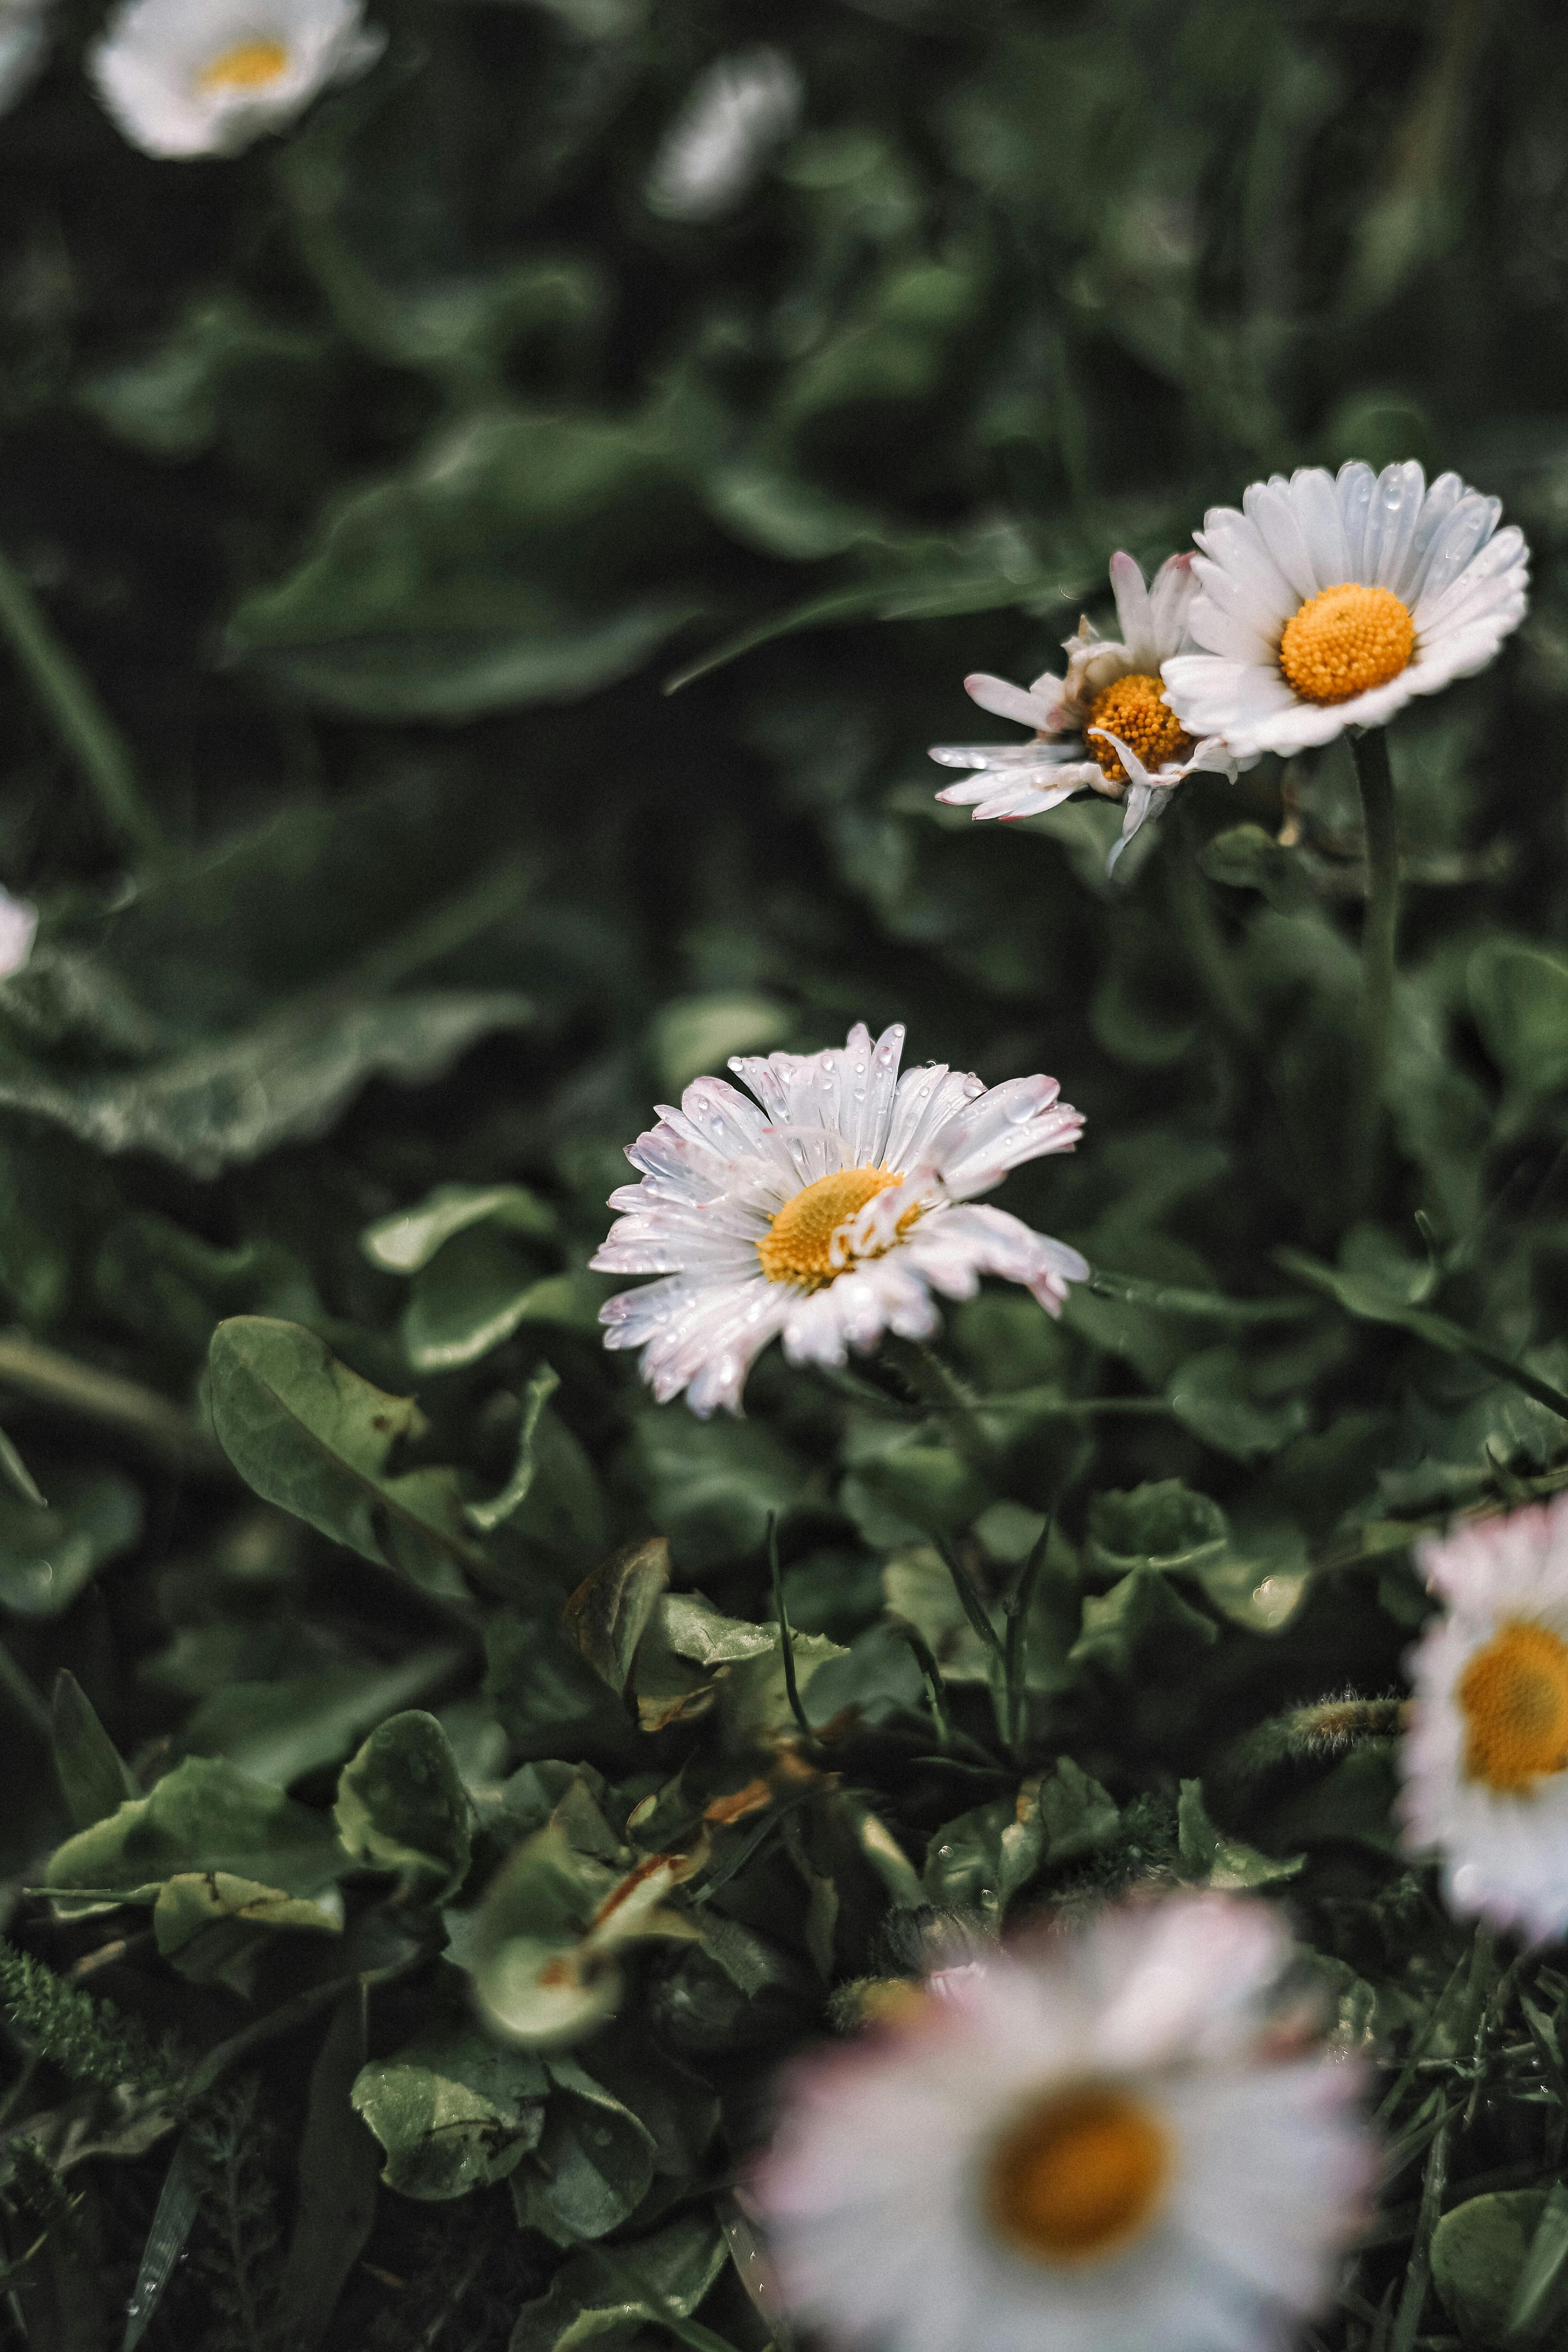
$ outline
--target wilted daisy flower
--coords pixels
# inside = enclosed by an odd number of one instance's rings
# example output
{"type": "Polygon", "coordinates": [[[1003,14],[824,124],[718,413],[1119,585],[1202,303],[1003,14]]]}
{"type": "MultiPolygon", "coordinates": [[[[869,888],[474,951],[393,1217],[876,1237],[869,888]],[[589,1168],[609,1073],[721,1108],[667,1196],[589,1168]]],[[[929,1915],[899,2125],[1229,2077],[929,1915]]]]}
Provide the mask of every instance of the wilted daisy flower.
{"type": "Polygon", "coordinates": [[[1083,1123],[1049,1076],[1019,1077],[988,1089],[976,1076],[930,1064],[898,1075],[905,1030],[893,1025],[876,1042],[857,1024],[843,1049],[731,1059],[762,1108],[721,1078],[699,1078],[626,1153],[643,1179],[611,1194],[609,1205],[622,1213],[592,1264],[599,1271],[660,1274],[664,1279],[610,1298],[601,1310],[610,1349],[643,1348],[642,1373],[662,1403],[686,1389],[690,1408],[704,1418],[718,1405],[736,1412],[752,1360],[776,1335],[792,1362],[843,1365],[848,1348],[868,1350],[887,1332],[921,1340],[938,1328],[931,1291],[957,1299],[973,1296],[984,1274],[1020,1282],[1053,1314],[1089,1266],[1078,1253],[973,1198],[994,1187],[1012,1167],[1074,1146],[1083,1123]]]}
{"type": "Polygon", "coordinates": [[[363,25],[363,0],[123,0],[89,58],[89,71],[104,105],[128,140],[152,155],[167,158],[232,154],[293,120],[325,87],[363,71],[381,53],[385,36],[363,25]]]}
{"type": "Polygon", "coordinates": [[[1274,2009],[1275,1986],[1291,1948],[1278,1918],[1258,1901],[1202,1894],[1103,1915],[1086,1931],[997,1954],[858,2044],[805,2062],[788,2087],[781,2131],[756,2184],[786,2305],[837,2343],[909,2352],[1246,2352],[1281,2343],[1281,2322],[1314,2309],[1331,2290],[1337,2258],[1356,2228],[1372,2169],[1369,2140],[1352,2111],[1359,2076],[1307,2048],[1274,2009]]]}
{"type": "Polygon", "coordinates": [[[697,80],[657,152],[647,184],[646,199],[651,209],[669,218],[696,223],[716,220],[742,202],[774,152],[795,129],[804,96],[801,77],[789,57],[775,47],[762,46],[720,58],[697,80]]]}
{"type": "Polygon", "coordinates": [[[1134,559],[1118,551],[1109,566],[1121,634],[1121,640],[1103,640],[1086,619],[1063,646],[1069,657],[1065,678],[1047,671],[1026,689],[983,673],[964,679],[966,692],[985,710],[1034,728],[1034,740],[1022,746],[933,746],[929,756],[944,765],[980,772],[936,795],[942,803],[973,806],[976,820],[1014,819],[1043,814],[1084,787],[1128,803],[1123,833],[1111,862],[1173,787],[1196,770],[1235,775],[1237,763],[1216,731],[1204,730],[1203,740],[1185,731],[1165,702],[1162,664],[1190,642],[1187,618],[1197,589],[1191,555],[1172,556],[1160,567],[1151,593],[1134,559]]]}
{"type": "Polygon", "coordinates": [[[1445,1890],[1452,1907],[1544,1940],[1568,1932],[1568,1494],[1549,1503],[1461,1528],[1418,1549],[1427,1582],[1447,1606],[1412,1653],[1412,1725],[1402,1745],[1402,1814],[1409,1843],[1441,1855],[1445,1890]]]}
{"type": "Polygon", "coordinates": [[[1444,473],[1427,490],[1421,467],[1414,462],[1373,471],[1364,463],[1346,464],[1335,478],[1318,467],[1250,485],[1241,510],[1212,509],[1196,538],[1201,591],[1189,614],[1192,635],[1207,651],[1178,654],[1163,665],[1173,709],[1189,732],[1223,733],[1238,757],[1323,745],[1346,729],[1383,725],[1414,696],[1431,694],[1487,665],[1526,611],[1527,550],[1518,529],[1498,530],[1501,503],[1468,488],[1456,473],[1444,473]]]}

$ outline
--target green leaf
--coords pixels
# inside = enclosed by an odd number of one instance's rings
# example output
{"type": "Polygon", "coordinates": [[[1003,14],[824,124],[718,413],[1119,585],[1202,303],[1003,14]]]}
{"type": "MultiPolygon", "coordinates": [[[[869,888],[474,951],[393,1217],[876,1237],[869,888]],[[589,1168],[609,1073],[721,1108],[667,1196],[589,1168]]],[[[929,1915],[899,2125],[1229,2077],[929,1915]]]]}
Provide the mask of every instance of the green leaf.
{"type": "Polygon", "coordinates": [[[755,1423],[699,1422],[680,1405],[645,1412],[639,1417],[631,1450],[633,1466],[645,1488],[654,1525],[670,1538],[675,1565],[691,1575],[760,1549],[771,1517],[783,1521],[805,1484],[806,1469],[768,1429],[755,1423]]]}
{"type": "MultiPolygon", "coordinates": [[[[485,1503],[468,1502],[465,1507],[468,1524],[482,1536],[507,1523],[527,1501],[540,1466],[540,1454],[551,1444],[548,1433],[541,1438],[541,1423],[545,1408],[560,1384],[559,1376],[550,1364],[542,1362],[531,1375],[524,1392],[514,1469],[503,1487],[485,1503]]],[[[553,1451],[558,1464],[562,1454],[558,1447],[553,1451]]]]}
{"type": "Polygon", "coordinates": [[[1492,2352],[1511,2352],[1517,2340],[1510,2332],[1510,2314],[1529,2261],[1533,2239],[1546,2213],[1548,2199],[1544,2189],[1527,2189],[1490,2193],[1462,2201],[1440,2218],[1431,2238],[1432,2280],[1447,2311],[1473,2343],[1492,2352]]]}
{"type": "Polygon", "coordinates": [[[1087,1561],[1104,1575],[1124,1576],[1135,1569],[1197,1572],[1219,1563],[1229,1539],[1226,1514],[1208,1496],[1192,1492],[1174,1478],[1146,1484],[1132,1490],[1110,1490],[1096,1496],[1089,1508],[1087,1561]]]}
{"type": "Polygon", "coordinates": [[[79,1830],[86,1829],[114,1813],[123,1801],[138,1797],[139,1788],[74,1675],[62,1668],[56,1676],[51,1706],[51,1745],[56,1769],[71,1819],[79,1830]]]}
{"type": "Polygon", "coordinates": [[[297,2161],[298,2194],[294,2223],[279,2294],[278,2329],[280,2339],[301,2352],[313,2352],[326,2336],[341,2294],[374,2228],[376,2214],[378,2158],[375,2143],[351,2102],[365,2061],[366,2004],[362,1988],[354,1986],[341,1999],[310,2072],[305,2121],[297,2161]]]}
{"type": "Polygon", "coordinates": [[[702,1074],[724,1068],[732,1055],[764,1054],[785,1043],[795,1024],[790,1009],[773,999],[756,995],[721,992],[671,1000],[660,1008],[650,1027],[649,1046],[660,1083],[678,1099],[684,1087],[702,1074]]]}
{"type": "Polygon", "coordinates": [[[1199,853],[1199,865],[1211,880],[1231,887],[1257,890],[1281,914],[1293,915],[1312,903],[1313,893],[1300,854],[1280,845],[1260,826],[1249,824],[1225,829],[1209,839],[1199,853]]]}
{"type": "Polygon", "coordinates": [[[228,1036],[192,1046],[132,1072],[70,1076],[10,1056],[0,1062],[0,1108],[49,1121],[101,1153],[149,1152],[203,1178],[327,1131],[351,1097],[375,1076],[405,1087],[423,1086],[442,1074],[479,1039],[500,1029],[528,1027],[535,1015],[530,1002],[511,992],[412,992],[375,998],[347,988],[284,1008],[228,1036]]]}
{"type": "Polygon", "coordinates": [[[414,1275],[409,1300],[400,1325],[400,1339],[411,1367],[420,1373],[447,1371],[476,1362],[510,1338],[529,1313],[540,1278],[537,1266],[499,1230],[490,1224],[471,1224],[447,1242],[430,1262],[414,1275]]]}
{"type": "Polygon", "coordinates": [[[564,2246],[600,2238],[619,2226],[638,2207],[652,2182],[657,2148],[653,2136],[632,2111],[566,2053],[553,2053],[544,2061],[552,2084],[544,2126],[533,2158],[513,2184],[521,2220],[564,2246]]]}
{"type": "Polygon", "coordinates": [[[352,2104],[386,2151],[381,2178],[402,2195],[426,2200],[449,2200],[509,2175],[538,2140],[544,2126],[544,2101],[551,2086],[542,2061],[531,2053],[501,2046],[471,2023],[448,2021],[427,2026],[393,2057],[363,2066],[352,2085],[352,2104]]]}
{"type": "Polygon", "coordinates": [[[725,2239],[710,2213],[687,2212],[651,2237],[616,2245],[613,2268],[593,2251],[574,2254],[559,2268],[546,2294],[521,2306],[513,2326],[508,2352],[578,2352],[592,2345],[596,2352],[623,2352],[647,2322],[668,2327],[670,2318],[686,2319],[699,2308],[725,2264],[725,2239]]]}
{"type": "Polygon", "coordinates": [[[364,1867],[399,1872],[413,1881],[420,1898],[436,1902],[459,1886],[468,1869],[470,1805],[449,1741],[434,1716],[413,1709],[394,1717],[374,1730],[340,1776],[334,1815],[344,1849],[364,1867]]]}
{"type": "Polygon", "coordinates": [[[623,1547],[580,1584],[564,1606],[563,1625],[585,1660],[616,1695],[625,1694],[639,1645],[669,1581],[669,1549],[667,1539],[657,1538],[623,1547]]]}
{"type": "Polygon", "coordinates": [[[1185,1360],[1165,1383],[1165,1395],[1178,1419],[1205,1443],[1242,1462],[1250,1462],[1278,1450],[1309,1426],[1310,1412],[1305,1400],[1293,1396],[1269,1407],[1258,1403],[1250,1393],[1247,1364],[1237,1349],[1224,1346],[1204,1350],[1185,1360]]]}
{"type": "Polygon", "coordinates": [[[72,1469],[52,1479],[54,1503],[41,1510],[0,1493],[0,1609],[27,1619],[54,1618],[69,1607],[102,1565],[133,1546],[142,1532],[142,1503],[139,1489],[116,1471],[72,1469]]]}
{"type": "Polygon", "coordinates": [[[1204,1808],[1201,1782],[1196,1779],[1182,1780],[1178,1808],[1179,1856],[1184,1874],[1194,1881],[1225,1891],[1243,1890],[1295,1877],[1304,1866],[1305,1855],[1299,1853],[1283,1859],[1268,1856],[1217,1830],[1204,1808]]]}
{"type": "Polygon", "coordinates": [[[879,1457],[861,1461],[857,1475],[859,1483],[910,1527],[923,1534],[952,1537],[963,1532],[994,1497],[994,1490],[955,1449],[918,1443],[904,1444],[879,1457]]]}
{"type": "Polygon", "coordinates": [[[261,1937],[277,1930],[295,1930],[316,1934],[340,1934],[343,1926],[341,1903],[331,1907],[221,1870],[177,1874],[164,1883],[153,1906],[153,1923],[158,1951],[185,1976],[200,1983],[225,1976],[261,1937]]]}
{"type": "Polygon", "coordinates": [[[437,1186],[418,1206],[381,1218],[361,1233],[361,1246],[370,1262],[392,1274],[416,1275],[428,1265],[452,1238],[478,1224],[489,1224],[527,1240],[550,1241],[558,1230],[555,1212],[530,1190],[514,1184],[482,1186],[446,1182],[437,1186]]]}
{"type": "Polygon", "coordinates": [[[1152,1567],[1139,1567],[1126,1575],[1106,1594],[1084,1599],[1081,1631],[1068,1655],[1073,1665],[1095,1665],[1118,1679],[1131,1679],[1153,1643],[1174,1651],[1213,1643],[1219,1630],[1212,1620],[1182,1601],[1166,1577],[1152,1567]]]}
{"type": "Polygon", "coordinates": [[[1069,1757],[1061,1756],[1049,1777],[1039,1785],[1039,1811],[1045,1834],[1047,1858],[1052,1865],[1078,1858],[1115,1839],[1120,1826],[1120,1811],[1106,1790],[1069,1757]]]}
{"type": "Polygon", "coordinates": [[[225,1757],[255,1778],[286,1788],[307,1773],[341,1760],[377,1723],[447,1678],[462,1662],[466,1653],[456,1643],[438,1643],[415,1648],[388,1664],[345,1662],[273,1682],[240,1683],[226,1680],[197,1706],[184,1726],[184,1745],[193,1754],[225,1757]]]}
{"type": "Polygon", "coordinates": [[[1485,941],[1471,955],[1467,974],[1470,1006],[1489,1055],[1514,1087],[1533,1098],[1555,1094],[1568,1084],[1568,959],[1531,944],[1498,937],[1485,941]]]}
{"type": "Polygon", "coordinates": [[[127,1897],[150,1901],[163,1883],[181,1873],[221,1871],[298,1895],[310,1895],[335,1881],[344,1867],[342,1849],[328,1820],[220,1759],[186,1759],[159,1781],[148,1795],[123,1802],[113,1814],[78,1832],[55,1851],[46,1872],[46,1885],[64,1897],[73,1889],[115,1890],[127,1897]]]}
{"type": "Polygon", "coordinates": [[[226,646],[327,709],[377,719],[464,719],[503,707],[574,699],[629,675],[702,607],[704,599],[670,583],[687,499],[655,424],[623,423],[565,409],[512,409],[469,415],[437,431],[403,472],[338,498],[292,574],[244,598],[228,621],[226,646]],[[663,569],[637,565],[639,547],[661,548],[663,569]]]}
{"type": "Polygon", "coordinates": [[[339,1362],[317,1336],[297,1325],[263,1318],[237,1318],[217,1327],[210,1355],[211,1405],[215,1429],[232,1462],[254,1490],[368,1559],[401,1573],[427,1592],[466,1600],[467,1587],[455,1562],[480,1564],[483,1557],[466,1530],[457,1478],[450,1470],[426,1468],[388,1476],[385,1466],[396,1441],[417,1434],[424,1423],[413,1400],[387,1395],[339,1362]]]}
{"type": "Polygon", "coordinates": [[[931,1835],[922,1881],[928,1901],[976,1915],[999,1929],[1012,1897],[1027,1885],[1039,1867],[1045,1853],[1047,1826],[1041,1810],[1041,1782],[1037,1777],[1024,1780],[1014,1796],[1000,1797],[950,1822],[931,1835]]]}

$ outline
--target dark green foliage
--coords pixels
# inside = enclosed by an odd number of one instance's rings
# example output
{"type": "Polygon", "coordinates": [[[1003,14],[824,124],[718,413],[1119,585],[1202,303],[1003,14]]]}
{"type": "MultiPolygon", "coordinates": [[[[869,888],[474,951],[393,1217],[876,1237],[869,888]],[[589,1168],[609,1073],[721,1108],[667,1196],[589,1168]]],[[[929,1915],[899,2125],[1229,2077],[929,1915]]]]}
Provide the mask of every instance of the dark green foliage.
{"type": "Polygon", "coordinates": [[[1232,0],[367,0],[390,38],[381,67],[237,159],[154,163],[101,117],[80,69],[100,0],[59,0],[50,67],[0,131],[0,881],[40,909],[34,957],[0,992],[0,1739],[8,1921],[0,2312],[52,2344],[193,2352],[483,2352],[764,2342],[727,2191],[763,2126],[778,2060],[930,1963],[1023,1922],[1181,1885],[1246,1888],[1289,1906],[1331,2032],[1368,2063],[1390,2153],[1379,2210],[1313,2352],[1552,2345],[1565,2326],[1568,1978],[1453,1923],[1393,1819],[1405,1654],[1429,1612],[1413,1547],[1451,1520],[1568,1489],[1568,800],[1567,22],[1552,5],[1232,0]],[[929,743],[1006,735],[963,698],[965,673],[1036,676],[1128,547],[1150,566],[1270,470],[1415,457],[1498,494],[1532,542],[1532,612],[1498,665],[1407,713],[1389,735],[1405,898],[1379,1152],[1357,1149],[1358,950],[1369,860],[1347,749],[1194,782],[1106,880],[1118,813],[1095,800],[1005,828],[937,805],[929,743]],[[1011,1178],[1002,1202],[1091,1259],[1058,1324],[1002,1285],[946,1311],[938,1361],[902,1347],[820,1378],[763,1357],[739,1423],[658,1404],[600,1341],[595,1251],[651,1107],[735,1054],[817,1048],[861,1017],[988,1081],[1046,1068],[1089,1119],[1079,1151],[1011,1178]],[[804,112],[726,214],[677,218],[655,168],[667,129],[709,63],[759,40],[790,51],[804,112]]]}

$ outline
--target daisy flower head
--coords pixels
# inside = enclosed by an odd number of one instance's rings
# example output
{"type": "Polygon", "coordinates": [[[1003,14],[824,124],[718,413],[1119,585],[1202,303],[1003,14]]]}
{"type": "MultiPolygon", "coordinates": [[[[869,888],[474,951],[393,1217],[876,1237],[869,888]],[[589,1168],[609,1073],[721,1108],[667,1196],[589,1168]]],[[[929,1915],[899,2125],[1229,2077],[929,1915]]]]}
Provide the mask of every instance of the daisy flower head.
{"type": "Polygon", "coordinates": [[[1191,643],[1187,620],[1198,587],[1190,553],[1166,559],[1150,588],[1131,555],[1118,551],[1109,566],[1121,635],[1104,639],[1085,618],[1063,647],[1069,657],[1064,677],[1047,672],[1026,689],[983,673],[965,678],[965,690],[983,709],[1033,728],[1034,740],[1024,745],[932,746],[930,756],[942,765],[979,772],[936,795],[944,803],[973,806],[977,820],[1015,819],[1043,814],[1084,788],[1126,803],[1124,829],[1111,863],[1174,785],[1197,770],[1235,776],[1237,763],[1219,736],[1187,732],[1166,704],[1161,669],[1167,659],[1191,643]]]}
{"type": "Polygon", "coordinates": [[[1452,1908],[1542,1941],[1568,1933],[1568,1494],[1548,1503],[1459,1528],[1418,1548],[1420,1565],[1444,1608],[1410,1655],[1414,1689],[1409,1729],[1402,1744],[1402,1819],[1410,1846],[1440,1854],[1446,1895],[1452,1908]]]}
{"type": "Polygon", "coordinates": [[[1445,472],[1428,488],[1418,463],[1388,466],[1379,474],[1355,461],[1332,477],[1321,467],[1250,485],[1240,509],[1213,508],[1196,536],[1198,592],[1188,619],[1200,651],[1178,651],[1163,664],[1170,702],[1181,725],[1193,734],[1223,733],[1239,759],[1322,745],[1348,729],[1383,726],[1415,696],[1431,694],[1486,666],[1525,614],[1529,552],[1517,528],[1499,529],[1500,504],[1445,472]]]}
{"type": "Polygon", "coordinates": [[[1000,1951],[861,2042],[805,2061],[786,2085],[781,2128],[755,2183],[785,2304],[837,2343],[906,2352],[1260,2352],[1281,2342],[1281,2322],[1314,2310],[1331,2291],[1338,2257],[1357,2228],[1373,2169],[1369,2140],[1354,2111],[1359,2075],[1283,2030],[1276,1987],[1291,1950],[1278,1916],[1255,1898],[1193,1894],[1103,1914],[1087,1929],[1000,1951]]]}
{"type": "Polygon", "coordinates": [[[363,0],[122,0],[88,59],[89,73],[103,105],[130,142],[160,159],[233,154],[294,120],[324,88],[363,72],[381,54],[385,36],[363,25],[363,0]]]}
{"type": "Polygon", "coordinates": [[[641,1348],[643,1374],[661,1403],[681,1392],[701,1418],[720,1406],[738,1413],[746,1374],[758,1351],[776,1335],[793,1364],[843,1365],[848,1349],[869,1350],[885,1333],[923,1340],[939,1326],[932,1293],[967,1299],[986,1274],[1020,1283],[1053,1315],[1089,1266],[1078,1252],[974,1200],[1022,1162],[1074,1148],[1083,1122],[1050,1076],[1019,1077],[988,1088],[975,1076],[929,1064],[899,1075],[904,1028],[892,1025],[876,1041],[858,1024],[842,1049],[731,1058],[730,1065],[756,1101],[719,1077],[699,1078],[626,1153],[642,1181],[614,1192],[608,1205],[621,1213],[592,1264],[595,1269],[663,1277],[610,1298],[600,1311],[610,1349],[641,1348]]]}

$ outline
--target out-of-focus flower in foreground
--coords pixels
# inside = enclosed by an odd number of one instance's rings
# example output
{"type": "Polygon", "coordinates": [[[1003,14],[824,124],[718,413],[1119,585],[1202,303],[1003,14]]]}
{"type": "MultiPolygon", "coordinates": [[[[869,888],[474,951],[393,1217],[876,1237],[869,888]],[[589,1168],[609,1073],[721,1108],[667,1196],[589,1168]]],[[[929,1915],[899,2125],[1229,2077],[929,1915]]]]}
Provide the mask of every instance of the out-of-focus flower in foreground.
{"type": "Polygon", "coordinates": [[[592,1264],[602,1271],[659,1274],[663,1279],[610,1298],[601,1311],[609,1348],[642,1348],[642,1373],[662,1403],[685,1390],[693,1412],[735,1411],[753,1357],[776,1335],[792,1362],[843,1365],[849,1347],[867,1351],[886,1333],[923,1340],[939,1326],[932,1293],[969,1298],[985,1274],[1024,1284],[1052,1314],[1089,1268],[1078,1252],[973,1199],[1025,1161],[1073,1148],[1084,1122],[1047,1076],[1022,1076],[988,1088],[975,1076],[936,1064],[898,1074],[905,1031],[893,1025],[876,1041],[858,1024],[843,1049],[731,1059],[756,1103],[720,1078],[699,1078],[626,1153],[643,1179],[610,1195],[619,1217],[592,1264]]]}
{"type": "Polygon", "coordinates": [[[1207,651],[1178,653],[1163,664],[1170,701],[1182,726],[1194,734],[1223,734],[1239,758],[1327,744],[1346,729],[1383,726],[1415,696],[1429,695],[1486,666],[1525,614],[1529,553],[1517,528],[1498,529],[1501,506],[1446,472],[1427,488],[1419,464],[1393,465],[1376,476],[1364,463],[1349,463],[1334,477],[1318,467],[1250,485],[1241,509],[1213,508],[1197,535],[1199,593],[1190,611],[1191,635],[1207,651]]]}
{"type": "Polygon", "coordinates": [[[0,887],[0,979],[10,978],[23,970],[30,961],[38,924],[37,908],[29,902],[15,898],[0,887]]]}
{"type": "Polygon", "coordinates": [[[1131,556],[1119,551],[1109,566],[1121,634],[1121,640],[1103,639],[1086,619],[1064,647],[1069,656],[1065,678],[1047,672],[1026,689],[983,673],[965,678],[965,689],[983,709],[1035,729],[1034,740],[1023,745],[932,746],[931,757],[942,764],[979,772],[936,795],[942,803],[973,806],[976,819],[1016,819],[1045,813],[1084,787],[1127,803],[1123,833],[1111,862],[1174,786],[1191,772],[1205,771],[1235,776],[1237,761],[1216,731],[1187,732],[1166,704],[1161,667],[1191,641],[1187,621],[1197,588],[1191,555],[1172,556],[1162,566],[1150,590],[1131,556]]]}
{"type": "Polygon", "coordinates": [[[787,2082],[782,2126],[756,2185],[785,2304],[837,2343],[908,2352],[1255,2352],[1283,2342],[1282,2322],[1317,2308],[1331,2291],[1338,2258],[1358,2226],[1373,2171],[1371,2142],[1355,2112],[1358,2071],[1321,2055],[1279,2011],[1277,1984],[1291,1948],[1277,1916],[1256,1899],[1202,1894],[1106,1914],[1086,1931],[1020,1947],[952,1975],[942,1988],[859,2042],[805,2060],[787,2082]]]}
{"type": "Polygon", "coordinates": [[[50,16],[55,0],[0,0],[0,114],[11,110],[19,100],[40,70],[47,51],[50,16]]]}
{"type": "Polygon", "coordinates": [[[792,135],[799,119],[804,95],[800,74],[789,58],[776,47],[763,46],[720,58],[699,78],[660,145],[648,175],[645,196],[650,209],[668,218],[699,224],[719,219],[742,203],[777,149],[792,135]]]}
{"type": "Polygon", "coordinates": [[[104,106],[131,142],[160,159],[235,154],[261,136],[288,125],[325,87],[360,74],[380,55],[385,36],[363,22],[363,0],[124,0],[89,55],[89,71],[104,106]]]}
{"type": "Polygon", "coordinates": [[[1441,1855],[1445,1892],[1453,1909],[1542,1939],[1568,1933],[1568,1495],[1552,1502],[1460,1528],[1419,1548],[1423,1572],[1446,1608],[1412,1653],[1412,1725],[1402,1745],[1402,1814],[1410,1844],[1441,1855]]]}

